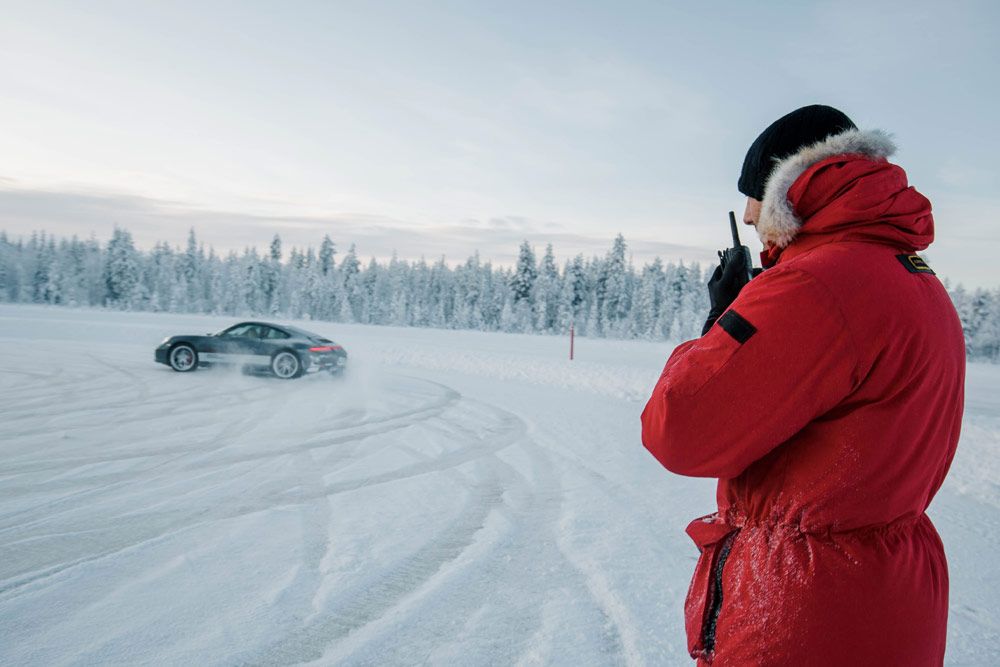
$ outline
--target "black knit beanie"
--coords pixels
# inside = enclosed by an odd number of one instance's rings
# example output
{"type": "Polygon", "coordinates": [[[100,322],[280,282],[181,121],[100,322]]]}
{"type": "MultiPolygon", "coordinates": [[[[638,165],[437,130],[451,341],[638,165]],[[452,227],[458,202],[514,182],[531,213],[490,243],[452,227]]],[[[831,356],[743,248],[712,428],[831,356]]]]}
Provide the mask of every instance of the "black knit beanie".
{"type": "Polygon", "coordinates": [[[797,109],[774,122],[759,135],[747,152],[738,183],[739,191],[749,197],[759,200],[763,199],[766,184],[775,166],[776,161],[798,152],[801,148],[818,142],[828,137],[858,127],[842,112],[826,105],[811,105],[797,109]]]}

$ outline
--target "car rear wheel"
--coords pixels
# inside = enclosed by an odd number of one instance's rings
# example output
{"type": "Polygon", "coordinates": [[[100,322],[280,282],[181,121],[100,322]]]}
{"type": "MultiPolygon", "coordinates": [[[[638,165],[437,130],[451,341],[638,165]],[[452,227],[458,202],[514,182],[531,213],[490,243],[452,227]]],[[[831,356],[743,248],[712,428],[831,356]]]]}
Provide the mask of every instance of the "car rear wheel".
{"type": "Polygon", "coordinates": [[[198,365],[198,357],[197,353],[192,346],[185,344],[180,344],[171,349],[169,356],[169,364],[174,371],[181,372],[189,372],[195,370],[198,365]]]}
{"type": "Polygon", "coordinates": [[[272,373],[277,377],[281,379],[291,379],[297,377],[301,374],[301,364],[298,357],[292,352],[286,350],[277,353],[272,357],[271,366],[272,373]]]}

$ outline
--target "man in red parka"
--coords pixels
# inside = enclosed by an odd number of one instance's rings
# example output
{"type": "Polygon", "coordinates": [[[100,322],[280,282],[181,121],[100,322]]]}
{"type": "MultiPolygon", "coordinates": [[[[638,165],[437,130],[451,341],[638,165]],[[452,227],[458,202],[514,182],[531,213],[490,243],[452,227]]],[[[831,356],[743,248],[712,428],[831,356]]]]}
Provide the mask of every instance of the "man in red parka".
{"type": "Polygon", "coordinates": [[[708,286],[714,305],[703,336],[675,348],[642,414],[642,443],[668,470],[681,475],[718,478],[718,512],[692,521],[687,530],[701,552],[685,604],[688,650],[703,665],[941,665],[944,656],[948,605],[948,574],[943,546],[925,511],[946,475],[959,438],[964,398],[965,351],[961,325],[945,288],[917,253],[933,242],[934,230],[930,202],[908,184],[904,170],[888,161],[895,146],[881,131],[860,131],[841,111],[814,104],[775,121],[750,147],[738,186],[749,199],[744,222],[754,225],[766,249],[761,255],[765,270],[748,282],[745,263],[736,260],[717,270],[708,286]]]}

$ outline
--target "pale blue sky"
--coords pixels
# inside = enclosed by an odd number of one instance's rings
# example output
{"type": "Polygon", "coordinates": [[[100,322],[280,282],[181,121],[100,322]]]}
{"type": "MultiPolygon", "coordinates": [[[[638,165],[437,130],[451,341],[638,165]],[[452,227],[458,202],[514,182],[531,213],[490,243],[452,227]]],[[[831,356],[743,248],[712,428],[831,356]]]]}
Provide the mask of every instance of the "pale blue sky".
{"type": "Polygon", "coordinates": [[[934,204],[938,239],[925,254],[940,274],[973,286],[1000,284],[1000,173],[996,167],[999,49],[993,32],[1000,18],[997,2],[702,2],[0,2],[0,228],[19,236],[37,229],[107,238],[114,223],[126,225],[144,247],[159,239],[181,244],[190,226],[219,250],[266,244],[277,230],[289,245],[316,244],[326,232],[343,246],[356,241],[361,255],[464,258],[478,249],[483,257],[508,263],[522,237],[540,248],[551,240],[560,259],[579,252],[602,254],[616,232],[626,235],[640,264],[653,255],[707,261],[727,240],[726,211],[744,206],[735,184],[746,148],[764,126],[797,106],[820,102],[840,107],[862,127],[892,131],[900,148],[896,160],[934,204]]]}

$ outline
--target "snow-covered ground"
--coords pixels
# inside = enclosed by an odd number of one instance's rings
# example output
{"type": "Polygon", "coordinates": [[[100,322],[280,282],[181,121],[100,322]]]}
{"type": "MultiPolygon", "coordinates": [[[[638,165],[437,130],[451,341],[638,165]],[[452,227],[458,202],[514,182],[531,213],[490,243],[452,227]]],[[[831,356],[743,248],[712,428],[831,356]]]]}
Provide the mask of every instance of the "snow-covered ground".
{"type": "MultiPolygon", "coordinates": [[[[0,305],[0,664],[515,664],[686,664],[681,608],[697,552],[682,530],[691,518],[713,510],[713,482],[676,477],[661,469],[639,443],[639,412],[672,346],[666,343],[577,340],[578,360],[569,363],[565,338],[302,323],[344,344],[351,354],[351,373],[343,380],[311,376],[290,383],[221,370],[180,375],[152,362],[152,350],[165,335],[219,330],[234,319],[0,305]]],[[[930,510],[948,551],[952,585],[948,663],[995,665],[1000,655],[1000,367],[971,364],[963,438],[951,474],[930,510]]]]}

